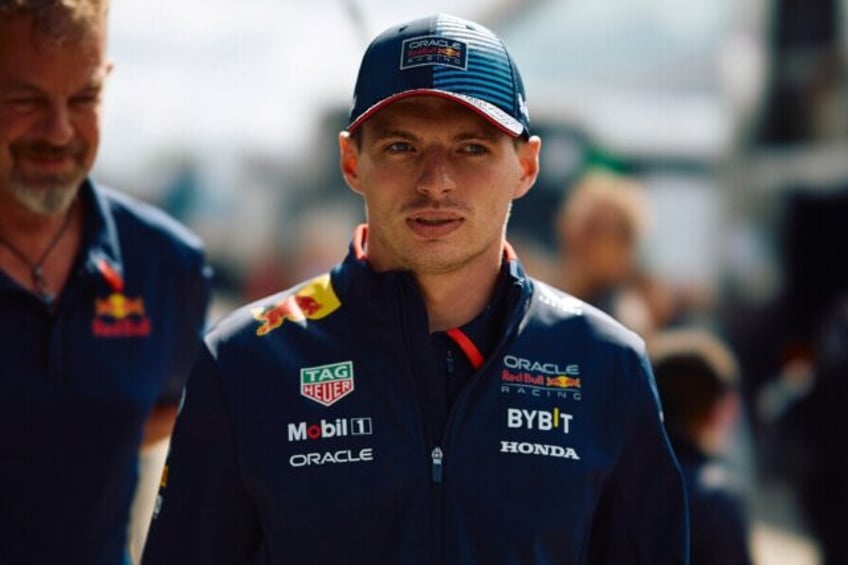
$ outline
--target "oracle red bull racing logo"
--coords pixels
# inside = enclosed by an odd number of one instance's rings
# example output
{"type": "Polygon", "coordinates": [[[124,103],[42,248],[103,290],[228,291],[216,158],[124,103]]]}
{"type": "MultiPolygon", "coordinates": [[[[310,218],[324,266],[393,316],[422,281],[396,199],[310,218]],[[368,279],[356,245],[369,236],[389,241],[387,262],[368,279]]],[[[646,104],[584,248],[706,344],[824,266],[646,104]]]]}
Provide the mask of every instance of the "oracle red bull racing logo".
{"type": "Polygon", "coordinates": [[[286,321],[297,323],[303,325],[309,320],[317,320],[325,317],[337,309],[341,304],[332,287],[329,275],[323,275],[307,283],[294,294],[287,296],[275,304],[253,309],[253,316],[260,324],[256,331],[257,336],[263,336],[278,328],[286,321]]]}
{"type": "Polygon", "coordinates": [[[465,42],[447,39],[439,36],[422,36],[403,40],[400,69],[406,69],[414,67],[438,65],[449,66],[465,70],[467,66],[468,56],[468,47],[465,42]]]}
{"type": "Polygon", "coordinates": [[[151,334],[151,321],[146,315],[144,301],[141,297],[131,298],[120,292],[114,292],[105,298],[95,298],[94,311],[94,317],[92,323],[92,332],[95,336],[107,338],[122,337],[143,337],[151,334]]]}
{"type": "Polygon", "coordinates": [[[514,394],[541,397],[552,397],[577,400],[581,399],[582,385],[579,366],[575,364],[564,365],[548,362],[541,362],[511,355],[506,355],[503,359],[503,366],[501,377],[501,393],[506,394],[514,394]]]}
{"type": "Polygon", "coordinates": [[[300,372],[301,382],[301,395],[325,406],[329,406],[351,393],[354,389],[354,374],[352,361],[337,363],[314,367],[302,368],[300,372]]]}

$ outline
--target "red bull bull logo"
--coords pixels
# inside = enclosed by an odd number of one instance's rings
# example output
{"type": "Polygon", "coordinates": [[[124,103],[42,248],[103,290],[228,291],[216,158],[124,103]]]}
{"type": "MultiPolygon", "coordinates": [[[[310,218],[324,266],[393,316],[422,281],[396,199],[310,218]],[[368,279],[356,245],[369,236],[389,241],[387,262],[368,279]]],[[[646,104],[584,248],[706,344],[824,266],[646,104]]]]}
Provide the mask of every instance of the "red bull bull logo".
{"type": "Polygon", "coordinates": [[[145,312],[143,299],[140,297],[132,299],[120,293],[114,293],[104,299],[95,299],[95,315],[109,317],[118,320],[126,318],[132,315],[140,316],[144,316],[145,312]]]}
{"type": "Polygon", "coordinates": [[[92,323],[92,331],[95,336],[108,338],[117,337],[141,337],[148,336],[152,331],[150,319],[146,315],[143,297],[131,298],[120,292],[114,292],[105,298],[95,298],[94,309],[94,317],[92,323]]]}
{"type": "Polygon", "coordinates": [[[546,377],[546,385],[550,387],[567,389],[572,388],[581,388],[581,382],[580,378],[574,378],[563,375],[555,377],[546,377]]]}
{"type": "Polygon", "coordinates": [[[279,327],[286,321],[305,325],[308,320],[318,320],[325,317],[337,309],[341,304],[330,283],[330,275],[323,275],[307,283],[293,295],[287,296],[275,304],[255,309],[252,316],[261,323],[255,332],[259,336],[263,336],[279,327]]]}

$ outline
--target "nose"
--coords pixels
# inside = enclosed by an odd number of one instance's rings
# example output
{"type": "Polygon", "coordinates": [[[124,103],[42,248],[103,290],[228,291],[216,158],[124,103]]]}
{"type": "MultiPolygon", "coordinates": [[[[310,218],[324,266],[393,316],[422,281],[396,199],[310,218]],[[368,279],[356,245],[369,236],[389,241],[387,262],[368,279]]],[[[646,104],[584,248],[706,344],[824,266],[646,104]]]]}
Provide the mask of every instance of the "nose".
{"type": "Polygon", "coordinates": [[[74,127],[71,114],[67,106],[60,104],[52,104],[46,111],[41,124],[41,133],[46,141],[54,145],[61,146],[66,144],[71,141],[74,135],[74,127]]]}
{"type": "Polygon", "coordinates": [[[457,186],[452,163],[445,151],[438,149],[431,149],[423,155],[418,181],[416,187],[419,193],[434,198],[440,198],[455,190],[457,186]]]}

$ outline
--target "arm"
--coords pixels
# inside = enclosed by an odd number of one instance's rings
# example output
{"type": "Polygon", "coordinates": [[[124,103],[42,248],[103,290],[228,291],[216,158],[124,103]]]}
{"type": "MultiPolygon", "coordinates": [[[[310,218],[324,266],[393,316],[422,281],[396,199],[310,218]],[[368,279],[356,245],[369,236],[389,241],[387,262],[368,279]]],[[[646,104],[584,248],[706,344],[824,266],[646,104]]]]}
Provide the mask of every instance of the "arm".
{"type": "Polygon", "coordinates": [[[143,554],[143,563],[224,564],[248,562],[255,551],[258,543],[258,521],[253,507],[242,482],[233,427],[230,418],[229,408],[226,404],[216,363],[205,347],[188,381],[185,403],[176,424],[166,465],[162,477],[159,496],[143,554]]]}
{"type": "Polygon", "coordinates": [[[167,403],[169,404],[158,405],[154,407],[144,425],[144,429],[142,441],[142,451],[166,439],[171,435],[178,411],[178,403],[167,403]]]}
{"type": "Polygon", "coordinates": [[[593,524],[590,542],[590,562],[594,564],[625,565],[632,564],[659,565],[688,564],[688,520],[683,479],[662,426],[660,409],[651,369],[646,359],[640,356],[633,369],[636,373],[625,400],[629,405],[624,442],[618,462],[603,488],[593,524]]]}
{"type": "Polygon", "coordinates": [[[156,403],[145,421],[139,455],[138,480],[130,514],[129,540],[128,544],[133,563],[138,563],[147,534],[171,434],[176,420],[183,389],[189,372],[201,347],[206,321],[206,313],[210,298],[211,269],[206,265],[202,250],[187,252],[184,272],[176,281],[182,281],[178,288],[182,289],[180,295],[181,312],[173,331],[176,339],[172,353],[173,362],[163,382],[156,403]]]}

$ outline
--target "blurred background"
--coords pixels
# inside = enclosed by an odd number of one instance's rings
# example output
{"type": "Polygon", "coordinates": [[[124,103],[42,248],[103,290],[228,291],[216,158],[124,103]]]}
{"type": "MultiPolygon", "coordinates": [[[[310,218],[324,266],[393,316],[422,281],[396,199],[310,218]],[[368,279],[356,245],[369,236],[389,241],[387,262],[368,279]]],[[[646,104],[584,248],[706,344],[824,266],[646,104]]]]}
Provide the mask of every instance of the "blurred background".
{"type": "MultiPolygon", "coordinates": [[[[557,284],[568,260],[559,223],[561,206],[587,171],[605,170],[639,185],[644,191],[643,228],[633,242],[634,270],[626,282],[642,296],[642,313],[628,318],[642,334],[695,325],[726,341],[738,361],[742,411],[723,457],[743,483],[752,526],[751,545],[757,564],[819,564],[828,523],[845,530],[846,518],[822,513],[820,499],[844,500],[818,468],[839,469],[840,459],[825,454],[828,433],[843,441],[842,387],[827,388],[828,405],[816,401],[823,374],[848,350],[836,305],[848,294],[848,42],[848,0],[454,0],[450,2],[399,0],[224,1],[188,0],[156,6],[142,0],[123,0],[112,3],[110,51],[117,64],[106,97],[103,141],[95,177],[160,206],[202,235],[217,276],[213,320],[237,305],[281,289],[326,269],[345,254],[353,226],[363,220],[362,203],[344,186],[337,168],[337,134],[344,126],[359,59],[369,40],[390,24],[440,11],[476,20],[497,31],[512,52],[524,77],[533,129],[543,137],[542,170],[538,185],[515,206],[508,235],[532,274],[557,284]]],[[[627,304],[608,305],[627,321],[627,304]]]]}

